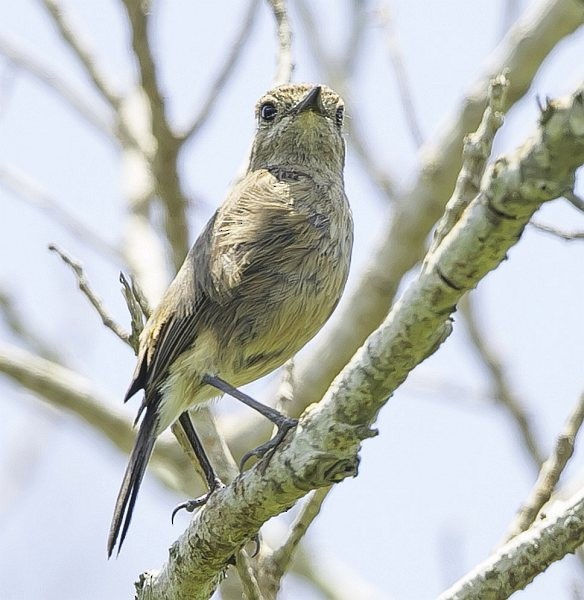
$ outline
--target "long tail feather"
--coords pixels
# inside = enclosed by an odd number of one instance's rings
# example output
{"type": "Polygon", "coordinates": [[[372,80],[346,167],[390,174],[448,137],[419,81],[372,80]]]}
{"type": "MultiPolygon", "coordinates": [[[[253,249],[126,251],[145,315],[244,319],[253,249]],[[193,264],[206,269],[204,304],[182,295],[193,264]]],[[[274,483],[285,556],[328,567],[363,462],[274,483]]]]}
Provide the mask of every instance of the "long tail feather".
{"type": "Polygon", "coordinates": [[[156,437],[157,416],[155,411],[151,409],[146,411],[138,432],[137,438],[131,454],[129,460],[117,499],[110,529],[107,548],[108,557],[111,557],[114,548],[118,543],[118,554],[124,541],[131,520],[134,507],[138,493],[149,459],[152,453],[156,437]]]}

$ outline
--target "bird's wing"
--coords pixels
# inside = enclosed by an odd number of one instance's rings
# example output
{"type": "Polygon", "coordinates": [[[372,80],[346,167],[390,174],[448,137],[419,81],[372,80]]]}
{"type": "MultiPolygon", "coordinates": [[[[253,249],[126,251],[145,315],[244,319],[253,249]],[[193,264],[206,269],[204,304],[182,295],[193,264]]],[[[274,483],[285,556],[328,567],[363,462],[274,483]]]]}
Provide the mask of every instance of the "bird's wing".
{"type": "Polygon", "coordinates": [[[311,189],[311,183],[305,180],[284,181],[266,170],[251,173],[234,189],[209,222],[190,251],[191,259],[187,259],[149,321],[141,338],[141,346],[137,366],[125,400],[141,389],[156,389],[164,380],[170,367],[179,355],[191,347],[207,318],[222,318],[226,325],[231,316],[221,312],[243,288],[255,285],[255,281],[263,276],[263,271],[274,271],[274,264],[282,260],[290,248],[296,246],[304,247],[306,243],[302,236],[295,235],[291,225],[295,220],[306,225],[306,216],[295,213],[294,201],[305,201],[311,189]]]}
{"type": "MultiPolygon", "coordinates": [[[[126,401],[142,388],[146,391],[157,388],[164,380],[172,363],[191,346],[198,333],[203,306],[211,300],[203,291],[207,288],[208,268],[204,263],[208,263],[208,250],[203,247],[203,242],[214,223],[215,215],[190,251],[196,260],[187,259],[149,320],[141,336],[137,365],[124,400],[126,401]]],[[[138,416],[148,402],[147,394],[138,416]]]]}

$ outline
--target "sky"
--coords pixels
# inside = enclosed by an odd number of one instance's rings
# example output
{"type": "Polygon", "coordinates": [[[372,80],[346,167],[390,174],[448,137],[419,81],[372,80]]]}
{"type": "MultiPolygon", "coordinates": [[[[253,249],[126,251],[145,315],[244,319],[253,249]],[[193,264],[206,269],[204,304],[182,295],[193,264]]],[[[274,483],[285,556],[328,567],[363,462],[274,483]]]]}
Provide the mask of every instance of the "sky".
{"type": "MultiPolygon", "coordinates": [[[[306,538],[317,564],[339,564],[343,573],[368,582],[382,599],[415,600],[434,597],[494,550],[537,475],[518,438],[516,427],[492,399],[489,377],[469,342],[462,320],[455,316],[454,333],[439,352],[419,366],[381,412],[377,425],[381,435],[363,444],[359,476],[336,486],[306,538]]],[[[168,548],[189,522],[184,515],[171,527],[170,512],[181,499],[147,475],[124,549],[118,559],[106,561],[105,544],[110,518],[126,459],[114,446],[74,416],[55,411],[0,376],[0,597],[7,600],[130,597],[137,574],[164,563],[168,548]]],[[[504,264],[480,283],[475,296],[482,329],[502,359],[514,390],[524,403],[547,452],[582,390],[584,323],[581,317],[584,247],[529,228],[504,264]]],[[[63,362],[91,380],[104,397],[119,408],[135,363],[132,354],[102,324],[77,289],[72,275],[46,247],[55,242],[83,262],[92,284],[116,319],[125,324],[127,317],[118,284],[119,263],[100,254],[42,211],[0,185],[0,292],[9,291],[30,325],[42,338],[53,341],[63,362]]],[[[114,245],[122,240],[124,224],[120,156],[103,136],[72,112],[54,93],[27,75],[13,71],[0,58],[0,174],[8,168],[25,175],[74,216],[114,245]]],[[[452,0],[437,3],[397,0],[390,5],[423,139],[431,141],[449,115],[456,113],[467,90],[484,71],[503,29],[507,3],[452,0]]],[[[194,236],[222,199],[243,160],[254,132],[253,105],[273,81],[276,36],[270,14],[263,3],[235,76],[214,106],[211,118],[180,159],[186,191],[198,201],[190,216],[194,236]]],[[[196,3],[161,0],[154,2],[152,43],[172,121],[178,128],[189,123],[222,61],[244,13],[242,2],[196,3]]],[[[370,150],[404,189],[415,179],[419,160],[402,108],[381,27],[375,21],[376,2],[370,3],[367,41],[359,57],[347,113],[359,121],[370,150]]],[[[0,36],[32,53],[65,78],[99,111],[104,107],[37,1],[0,2],[0,36]]],[[[495,155],[515,149],[535,129],[538,99],[573,92],[583,75],[584,33],[582,29],[558,45],[542,67],[526,97],[510,111],[495,143],[495,155]]],[[[125,20],[117,1],[64,1],[100,62],[120,90],[128,90],[134,75],[125,20]]],[[[345,182],[355,217],[355,249],[348,293],[355,287],[391,217],[391,207],[362,171],[349,139],[345,182]]],[[[518,599],[573,598],[573,589],[584,590],[582,566],[571,556],[542,574],[518,599]]],[[[322,44],[334,54],[342,47],[349,27],[346,2],[322,0],[312,3],[322,44]]],[[[291,5],[296,81],[323,81],[294,1],[291,5]]],[[[584,218],[565,202],[555,201],[538,212],[538,221],[564,228],[584,230],[584,218]]],[[[292,576],[283,587],[283,599],[321,598],[292,576]]],[[[259,399],[270,399],[279,380],[276,374],[248,388],[259,399]]],[[[563,481],[582,481],[582,448],[578,449],[563,481]]],[[[20,343],[0,321],[0,342],[20,343]]],[[[241,410],[226,400],[216,409],[222,412],[241,410]]],[[[512,2],[520,14],[534,3],[512,2]]],[[[123,409],[133,419],[137,403],[123,409]]],[[[291,521],[288,513],[273,528],[291,521]]],[[[584,194],[581,175],[577,189],[584,194]]]]}

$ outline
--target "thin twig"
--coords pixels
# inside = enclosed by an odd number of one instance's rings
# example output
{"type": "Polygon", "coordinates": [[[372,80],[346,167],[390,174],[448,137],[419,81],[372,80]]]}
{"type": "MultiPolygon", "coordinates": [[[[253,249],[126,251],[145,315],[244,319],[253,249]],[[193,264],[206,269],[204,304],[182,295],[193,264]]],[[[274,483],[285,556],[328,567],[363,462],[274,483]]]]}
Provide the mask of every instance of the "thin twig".
{"type": "Polygon", "coordinates": [[[157,78],[157,72],[150,46],[148,33],[149,15],[149,3],[141,0],[122,0],[130,22],[132,39],[132,47],[138,63],[141,85],[149,100],[152,117],[153,133],[158,140],[161,134],[166,135],[170,134],[165,114],[165,107],[164,98],[161,92],[157,78]]]}
{"type": "Polygon", "coordinates": [[[112,117],[86,99],[56,72],[46,65],[39,59],[23,49],[15,40],[9,40],[6,36],[0,35],[0,54],[16,67],[28,73],[56,93],[71,107],[90,124],[101,133],[106,135],[109,139],[115,139],[115,131],[112,117]]]}
{"type": "Polygon", "coordinates": [[[145,318],[149,319],[152,311],[148,301],[144,293],[135,276],[132,274],[130,278],[132,291],[134,297],[138,303],[140,307],[145,318]]]}
{"type": "Polygon", "coordinates": [[[84,294],[98,313],[104,325],[114,333],[119,338],[126,343],[131,345],[130,338],[130,334],[123,329],[107,312],[101,300],[91,288],[85,276],[81,263],[75,260],[69,256],[57,246],[51,243],[48,248],[59,255],[64,262],[71,267],[76,276],[79,288],[84,294]]]}
{"type": "Polygon", "coordinates": [[[379,9],[379,19],[385,34],[385,40],[390,62],[393,68],[404,114],[408,128],[415,146],[417,150],[422,144],[424,140],[416,113],[412,94],[400,46],[398,40],[396,29],[393,22],[391,10],[388,1],[379,9]]]}
{"type": "Polygon", "coordinates": [[[572,189],[564,193],[564,197],[576,208],[584,213],[584,199],[577,195],[572,189]]]}
{"type": "Polygon", "coordinates": [[[97,90],[98,90],[106,101],[118,112],[121,98],[114,90],[103,71],[100,70],[95,59],[89,51],[86,41],[82,39],[81,33],[75,29],[73,21],[66,13],[58,0],[40,0],[51,17],[61,36],[72,50],[82,64],[87,74],[97,90]]]}
{"type": "Polygon", "coordinates": [[[530,224],[533,227],[539,230],[553,235],[567,241],[571,241],[580,240],[584,239],[584,232],[580,231],[569,232],[553,226],[546,225],[542,223],[535,221],[531,221],[530,224]]]}
{"type": "Polygon", "coordinates": [[[465,136],[463,144],[463,162],[456,183],[454,191],[446,206],[444,214],[438,223],[428,255],[430,257],[459,219],[466,208],[479,191],[481,179],[484,173],[496,133],[503,123],[503,113],[506,103],[506,97],[509,84],[506,72],[490,80],[487,97],[487,105],[483,112],[483,116],[477,130],[473,133],[465,136]]]}
{"type": "Polygon", "coordinates": [[[557,439],[553,452],[542,466],[536,482],[524,505],[519,510],[505,538],[505,543],[530,527],[543,507],[550,499],[568,462],[573,454],[577,435],[584,421],[584,392],[577,403],[566,422],[561,433],[557,439]]]}
{"type": "Polygon", "coordinates": [[[247,553],[244,549],[240,549],[237,553],[236,568],[241,581],[245,597],[245,600],[264,600],[264,596],[261,591],[251,562],[247,553]]]}
{"type": "Polygon", "coordinates": [[[313,491],[303,505],[296,519],[290,528],[288,536],[284,543],[262,561],[258,570],[262,577],[262,589],[265,589],[269,597],[276,597],[280,587],[282,578],[287,571],[296,549],[312,523],[319,513],[323,503],[332,488],[329,486],[313,491]]]}
{"type": "Polygon", "coordinates": [[[139,348],[139,337],[144,327],[143,312],[141,305],[136,296],[132,287],[122,272],[120,272],[119,280],[122,285],[122,293],[125,299],[131,318],[131,332],[128,336],[127,341],[137,356],[139,348]]]}
{"type": "Polygon", "coordinates": [[[202,103],[198,114],[194,119],[192,123],[183,133],[178,136],[182,142],[189,140],[197,134],[201,127],[207,120],[212,110],[217,105],[217,98],[225,86],[230,77],[235,73],[235,69],[242,55],[242,51],[245,44],[250,37],[252,30],[257,9],[259,5],[259,0],[252,0],[249,4],[248,8],[237,36],[232,44],[223,64],[215,79],[208,87],[207,97],[202,103]]]}
{"type": "Polygon", "coordinates": [[[57,200],[49,195],[40,185],[25,174],[7,165],[0,165],[0,184],[15,195],[29,204],[39,209],[77,238],[92,247],[101,254],[115,260],[119,264],[123,259],[121,252],[111,244],[61,206],[57,200]]]}
{"type": "Polygon", "coordinates": [[[292,55],[292,32],[288,16],[285,0],[267,0],[271,8],[277,24],[278,45],[277,64],[274,80],[274,85],[278,85],[290,82],[294,66],[292,55]]]}
{"type": "Polygon", "coordinates": [[[485,366],[489,371],[492,381],[494,398],[506,409],[512,417],[521,435],[524,445],[536,468],[540,468],[544,461],[543,454],[532,427],[530,419],[523,407],[512,391],[504,370],[497,356],[489,346],[480,329],[473,305],[469,295],[466,295],[459,303],[459,309],[464,318],[467,330],[472,342],[485,366]]]}

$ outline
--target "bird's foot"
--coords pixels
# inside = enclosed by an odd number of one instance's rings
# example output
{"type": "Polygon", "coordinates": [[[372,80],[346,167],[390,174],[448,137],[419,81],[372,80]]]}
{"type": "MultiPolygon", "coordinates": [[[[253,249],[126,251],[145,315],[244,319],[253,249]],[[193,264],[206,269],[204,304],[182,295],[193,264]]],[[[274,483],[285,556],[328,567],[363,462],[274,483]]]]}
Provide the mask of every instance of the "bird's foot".
{"type": "Polygon", "coordinates": [[[281,419],[276,422],[277,431],[273,438],[267,442],[248,452],[243,456],[240,462],[240,471],[244,470],[245,463],[253,456],[260,458],[262,458],[269,452],[274,450],[279,445],[286,435],[289,430],[297,426],[299,420],[281,415],[281,419]]]}
{"type": "Polygon", "coordinates": [[[197,498],[186,501],[176,506],[172,513],[171,518],[171,523],[173,523],[175,516],[179,511],[183,509],[190,513],[206,504],[206,503],[212,494],[219,489],[226,487],[220,479],[216,479],[213,486],[211,488],[207,493],[197,498]]]}

